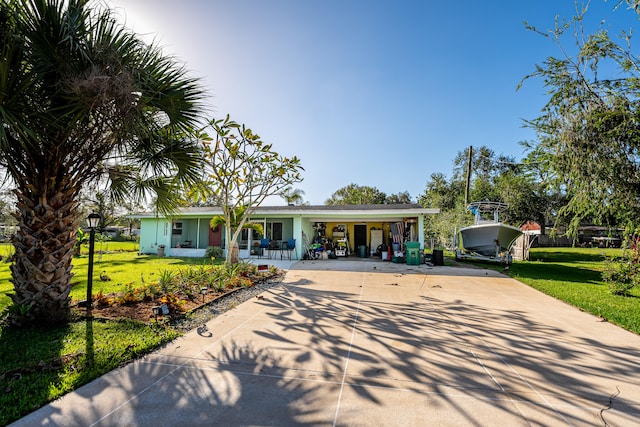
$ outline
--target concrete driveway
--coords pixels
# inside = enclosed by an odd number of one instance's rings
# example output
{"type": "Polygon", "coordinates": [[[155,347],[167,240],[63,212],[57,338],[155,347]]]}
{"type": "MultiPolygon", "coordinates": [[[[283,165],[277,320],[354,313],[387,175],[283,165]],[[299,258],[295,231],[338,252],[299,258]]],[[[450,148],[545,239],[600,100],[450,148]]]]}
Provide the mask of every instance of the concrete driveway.
{"type": "Polygon", "coordinates": [[[640,337],[555,300],[498,273],[479,269],[417,266],[368,261],[330,260],[326,261],[301,261],[292,265],[282,284],[243,304],[149,356],[110,373],[22,419],[15,425],[114,426],[170,426],[174,425],[269,426],[319,425],[324,426],[426,426],[528,425],[621,426],[640,425],[640,337]]]}

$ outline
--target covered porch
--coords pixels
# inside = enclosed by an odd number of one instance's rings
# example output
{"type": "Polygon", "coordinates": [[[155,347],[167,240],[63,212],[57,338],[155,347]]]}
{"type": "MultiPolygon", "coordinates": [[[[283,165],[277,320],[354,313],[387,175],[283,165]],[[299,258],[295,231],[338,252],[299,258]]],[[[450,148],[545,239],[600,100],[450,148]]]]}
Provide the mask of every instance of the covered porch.
{"type": "MultiPolygon", "coordinates": [[[[416,204],[403,205],[298,206],[259,207],[249,221],[263,225],[264,234],[250,230],[243,230],[238,238],[239,258],[301,259],[311,248],[334,249],[338,244],[345,249],[345,255],[381,256],[382,248],[398,243],[403,247],[405,242],[411,242],[418,245],[420,249],[424,248],[424,215],[438,213],[439,209],[428,209],[416,204]]],[[[223,226],[212,230],[209,226],[211,218],[222,213],[220,208],[186,208],[171,219],[150,214],[140,215],[141,223],[140,253],[182,257],[203,257],[208,247],[221,247],[226,252],[227,246],[223,226]]]]}

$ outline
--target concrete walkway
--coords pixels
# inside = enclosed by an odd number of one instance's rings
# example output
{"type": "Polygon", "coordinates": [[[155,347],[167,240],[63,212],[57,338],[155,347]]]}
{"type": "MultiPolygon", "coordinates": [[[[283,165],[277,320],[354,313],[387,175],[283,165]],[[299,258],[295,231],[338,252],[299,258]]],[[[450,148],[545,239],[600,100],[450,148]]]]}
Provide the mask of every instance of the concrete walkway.
{"type": "Polygon", "coordinates": [[[529,426],[640,426],[640,337],[555,300],[498,273],[477,269],[417,266],[367,261],[330,260],[294,262],[282,284],[243,304],[141,360],[114,371],[18,421],[15,425],[116,426],[294,426],[298,425],[329,426],[529,426]]]}

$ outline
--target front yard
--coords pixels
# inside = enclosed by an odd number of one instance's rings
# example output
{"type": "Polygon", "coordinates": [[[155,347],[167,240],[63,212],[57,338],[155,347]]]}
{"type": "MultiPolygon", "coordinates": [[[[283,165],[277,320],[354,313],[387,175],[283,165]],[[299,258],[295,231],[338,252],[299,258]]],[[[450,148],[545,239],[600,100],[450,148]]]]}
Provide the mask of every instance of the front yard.
{"type": "MultiPolygon", "coordinates": [[[[242,264],[232,268],[224,268],[221,260],[140,256],[128,246],[111,242],[110,249],[117,252],[99,253],[95,256],[93,291],[94,299],[93,320],[85,319],[86,309],[75,307],[76,320],[67,326],[18,329],[0,328],[0,425],[5,425],[115,368],[147,353],[180,335],[194,313],[205,310],[218,296],[248,289],[267,280],[278,280],[278,270],[257,271],[257,266],[242,264]],[[155,314],[151,308],[164,306],[170,315],[155,314]]],[[[5,261],[12,251],[8,245],[1,245],[0,253],[0,312],[5,310],[12,304],[8,294],[13,292],[10,276],[9,263],[5,261]]],[[[72,306],[86,298],[87,276],[87,255],[74,258],[72,306]]],[[[229,309],[242,298],[234,296],[234,302],[219,310],[229,309]]]]}
{"type": "MultiPolygon", "coordinates": [[[[254,284],[241,269],[223,275],[217,270],[222,260],[200,259],[161,258],[154,256],[140,256],[134,251],[96,254],[93,289],[98,307],[94,311],[94,320],[88,320],[80,316],[68,326],[52,328],[0,329],[0,425],[4,425],[21,417],[48,402],[150,351],[180,335],[182,331],[162,316],[157,321],[150,308],[165,303],[177,313],[211,300],[216,291],[225,292],[230,282],[240,288],[254,284]],[[175,296],[177,300],[159,299],[169,294],[175,296]],[[115,319],[114,312],[126,318],[115,319]],[[207,287],[204,297],[199,291],[207,287]]],[[[640,290],[633,289],[628,297],[611,295],[601,277],[605,256],[619,255],[622,250],[551,248],[533,250],[531,262],[515,262],[506,273],[528,285],[636,333],[640,333],[640,290]]],[[[87,256],[75,258],[72,296],[74,303],[86,297],[87,275],[87,256]]],[[[2,260],[0,264],[0,312],[12,303],[7,295],[12,292],[8,263],[2,260]]],[[[0,255],[6,257],[8,246],[0,246],[0,255]]],[[[477,264],[483,268],[503,268],[490,264],[477,264]]]]}

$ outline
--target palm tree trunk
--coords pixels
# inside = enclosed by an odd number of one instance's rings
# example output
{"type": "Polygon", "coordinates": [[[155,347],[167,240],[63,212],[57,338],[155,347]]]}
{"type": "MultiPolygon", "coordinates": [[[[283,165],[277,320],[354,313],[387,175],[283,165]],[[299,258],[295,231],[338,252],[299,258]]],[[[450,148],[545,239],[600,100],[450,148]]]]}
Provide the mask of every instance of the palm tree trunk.
{"type": "Polygon", "coordinates": [[[238,264],[239,260],[239,247],[238,242],[234,240],[229,247],[226,262],[227,260],[227,264],[238,264]]]}
{"type": "Polygon", "coordinates": [[[77,204],[74,200],[75,190],[68,190],[64,192],[57,192],[51,196],[16,191],[18,198],[18,211],[16,215],[19,226],[12,240],[15,250],[14,261],[11,267],[12,277],[15,293],[11,297],[14,303],[19,309],[13,319],[14,323],[35,322],[53,324],[68,322],[70,316],[71,264],[78,226],[77,215],[77,204]]]}

